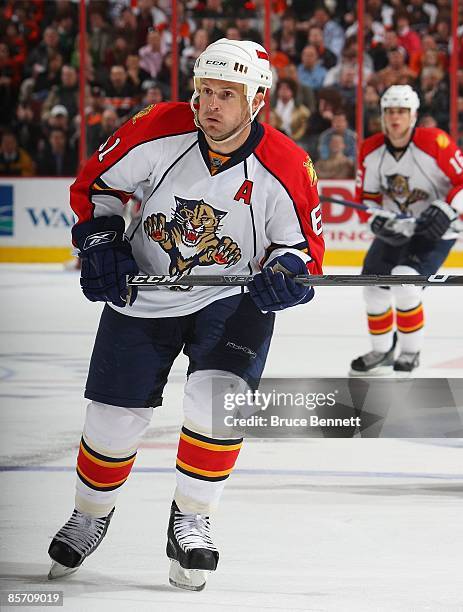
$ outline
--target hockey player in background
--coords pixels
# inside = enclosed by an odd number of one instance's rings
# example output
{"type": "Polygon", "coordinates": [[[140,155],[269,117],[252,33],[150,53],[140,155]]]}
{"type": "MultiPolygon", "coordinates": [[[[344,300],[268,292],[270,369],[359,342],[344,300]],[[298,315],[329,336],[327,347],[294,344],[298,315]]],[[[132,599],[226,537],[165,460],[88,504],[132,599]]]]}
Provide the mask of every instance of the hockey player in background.
{"type": "Polygon", "coordinates": [[[70,519],[54,537],[48,550],[53,562],[49,577],[54,578],[73,572],[102,541],[114,511],[117,495],[130,473],[141,437],[149,424],[153,409],[162,403],[162,393],[174,359],[182,351],[190,358],[183,403],[184,421],[178,445],[176,481],[168,530],[167,556],[171,559],[170,584],[197,591],[205,586],[205,573],[216,569],[219,555],[211,538],[209,516],[214,511],[240,451],[242,439],[222,437],[212,424],[212,406],[227,393],[256,389],[263,370],[274,325],[274,312],[312,300],[313,288],[294,284],[292,275],[320,273],[324,249],[315,171],[307,154],[283,134],[255,120],[272,80],[267,51],[255,42],[222,39],[209,46],[197,59],[194,69],[195,89],[191,103],[162,103],[139,112],[102,144],[71,187],[71,205],[79,220],[72,230],[73,242],[80,251],[82,291],[89,300],[105,302],[90,364],[85,394],[89,401],[78,458],[75,509],[70,519]],[[196,287],[188,291],[165,289],[129,294],[126,282],[126,274],[224,274],[255,274],[248,293],[237,287],[196,287]],[[139,186],[143,192],[141,217],[124,230],[123,206],[139,186]]]}
{"type": "MultiPolygon", "coordinates": [[[[370,226],[375,237],[365,257],[362,274],[429,275],[435,273],[444,262],[457,237],[452,225],[463,210],[463,154],[448,135],[438,128],[415,128],[419,103],[418,94],[408,85],[393,85],[385,92],[381,100],[383,132],[370,137],[363,143],[359,164],[357,186],[357,201],[387,211],[375,213],[370,220],[370,226]],[[390,218],[390,211],[397,214],[398,218],[390,218]]],[[[398,376],[408,376],[418,365],[423,342],[424,313],[422,302],[422,288],[411,285],[392,287],[365,287],[364,292],[372,350],[352,361],[350,374],[360,376],[394,374],[398,376]]]]}

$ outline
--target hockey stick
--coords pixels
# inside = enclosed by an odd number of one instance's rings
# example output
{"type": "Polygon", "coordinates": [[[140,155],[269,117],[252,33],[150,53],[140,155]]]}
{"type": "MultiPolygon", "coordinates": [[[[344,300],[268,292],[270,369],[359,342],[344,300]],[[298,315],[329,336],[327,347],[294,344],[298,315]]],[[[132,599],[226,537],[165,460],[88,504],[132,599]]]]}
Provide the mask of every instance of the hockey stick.
{"type": "MultiPolygon", "coordinates": [[[[373,214],[380,213],[382,217],[394,219],[408,219],[413,226],[416,219],[407,215],[385,210],[379,207],[368,206],[348,200],[337,199],[332,197],[320,195],[319,198],[321,202],[333,203],[373,214]]],[[[463,232],[463,224],[457,219],[450,224],[450,229],[456,232],[463,232]]]]}
{"type": "MultiPolygon", "coordinates": [[[[390,286],[403,285],[426,286],[463,286],[463,275],[454,275],[436,274],[428,276],[416,275],[332,275],[296,276],[292,279],[297,283],[306,286],[390,286]]],[[[178,286],[188,287],[203,286],[247,286],[254,277],[250,275],[214,275],[182,276],[144,275],[143,274],[127,276],[127,283],[129,287],[137,287],[141,289],[156,289],[161,287],[178,286]]]]}

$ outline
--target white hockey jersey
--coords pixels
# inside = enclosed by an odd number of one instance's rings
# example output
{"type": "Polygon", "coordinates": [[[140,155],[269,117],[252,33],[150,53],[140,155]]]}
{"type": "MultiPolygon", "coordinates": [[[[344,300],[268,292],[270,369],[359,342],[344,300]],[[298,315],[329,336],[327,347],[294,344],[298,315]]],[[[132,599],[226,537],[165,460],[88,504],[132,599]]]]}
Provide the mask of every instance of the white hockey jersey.
{"type": "MultiPolygon", "coordinates": [[[[190,106],[184,103],[163,103],[143,110],[132,118],[104,143],[88,162],[71,188],[71,204],[80,224],[94,217],[120,215],[125,204],[139,185],[143,192],[140,219],[132,223],[127,232],[141,273],[165,275],[174,274],[252,274],[258,271],[271,252],[277,254],[293,249],[302,257],[311,273],[320,274],[324,249],[316,176],[310,158],[291,140],[271,127],[254,122],[247,142],[215,173],[211,173],[208,147],[203,134],[195,127],[190,106]]],[[[158,289],[151,291],[140,291],[133,306],[115,309],[129,316],[158,317],[186,315],[202,308],[213,301],[243,291],[240,287],[196,287],[189,290],[158,289]]]]}
{"type": "MultiPolygon", "coordinates": [[[[380,206],[387,210],[408,214],[416,218],[435,200],[442,200],[447,202],[461,214],[463,213],[463,153],[446,133],[436,128],[416,128],[408,145],[397,157],[384,135],[380,133],[366,139],[362,146],[357,177],[357,185],[356,200],[370,206],[380,206]]],[[[450,230],[442,238],[453,239],[458,235],[450,230]]]]}

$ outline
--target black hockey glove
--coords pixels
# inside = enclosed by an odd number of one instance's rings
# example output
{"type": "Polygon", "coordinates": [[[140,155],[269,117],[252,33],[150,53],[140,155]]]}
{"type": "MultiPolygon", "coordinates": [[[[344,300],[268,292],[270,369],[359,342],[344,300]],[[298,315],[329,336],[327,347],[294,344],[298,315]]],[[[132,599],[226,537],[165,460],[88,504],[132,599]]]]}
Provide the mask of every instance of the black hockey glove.
{"type": "Polygon", "coordinates": [[[458,213],[447,203],[436,199],[428,208],[424,210],[417,220],[415,231],[415,235],[426,239],[433,242],[438,241],[449,228],[451,223],[458,217],[458,213]]]}
{"type": "Polygon", "coordinates": [[[292,280],[291,276],[308,274],[306,266],[303,260],[293,253],[285,253],[269,262],[260,273],[256,274],[248,287],[250,295],[259,309],[264,312],[277,311],[299,304],[307,303],[315,296],[313,287],[297,284],[292,280]]]}
{"type": "MultiPolygon", "coordinates": [[[[138,267],[132,255],[131,245],[124,232],[125,226],[123,218],[119,216],[111,217],[100,217],[79,224],[73,227],[72,232],[73,241],[78,246],[82,263],[80,284],[84,295],[91,301],[99,301],[110,302],[116,306],[123,307],[127,305],[128,291],[125,275],[138,273],[138,267]]],[[[137,288],[133,287],[129,299],[129,304],[132,305],[136,298],[137,288]]]]}
{"type": "Polygon", "coordinates": [[[402,219],[390,218],[375,214],[370,224],[371,231],[381,240],[387,244],[392,246],[399,247],[407,244],[411,236],[411,228],[409,219],[402,219]]]}

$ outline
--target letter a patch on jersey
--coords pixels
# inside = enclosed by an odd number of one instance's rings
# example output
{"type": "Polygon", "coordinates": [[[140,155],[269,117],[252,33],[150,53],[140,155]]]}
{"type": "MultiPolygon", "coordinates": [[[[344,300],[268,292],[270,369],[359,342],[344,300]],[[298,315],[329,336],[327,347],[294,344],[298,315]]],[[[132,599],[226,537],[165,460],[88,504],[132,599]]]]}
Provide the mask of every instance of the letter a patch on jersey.
{"type": "Polygon", "coordinates": [[[237,201],[243,200],[245,204],[249,205],[251,201],[252,190],[253,186],[253,182],[247,179],[244,181],[234,197],[234,200],[237,201]]]}

